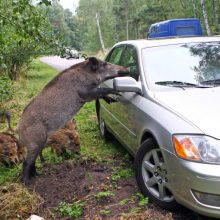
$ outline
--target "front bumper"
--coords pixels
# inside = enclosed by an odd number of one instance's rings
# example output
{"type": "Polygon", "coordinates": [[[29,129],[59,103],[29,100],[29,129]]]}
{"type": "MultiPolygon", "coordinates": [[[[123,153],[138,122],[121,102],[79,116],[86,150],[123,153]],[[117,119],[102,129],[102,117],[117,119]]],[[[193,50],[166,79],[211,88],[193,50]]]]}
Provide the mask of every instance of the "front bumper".
{"type": "Polygon", "coordinates": [[[181,159],[167,151],[163,151],[164,158],[167,165],[168,177],[169,185],[170,189],[174,196],[177,202],[183,205],[196,212],[206,216],[220,218],[220,165],[216,165],[200,163],[192,162],[181,159]]]}

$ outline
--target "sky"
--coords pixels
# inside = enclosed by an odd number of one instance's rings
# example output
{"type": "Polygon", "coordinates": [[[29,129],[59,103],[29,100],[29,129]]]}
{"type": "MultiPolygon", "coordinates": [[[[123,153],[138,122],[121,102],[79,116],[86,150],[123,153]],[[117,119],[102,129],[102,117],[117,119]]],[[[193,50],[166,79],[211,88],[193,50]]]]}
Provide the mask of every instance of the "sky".
{"type": "Polygon", "coordinates": [[[72,12],[74,13],[76,8],[77,8],[79,1],[80,0],[61,0],[59,1],[62,6],[64,9],[68,9],[72,12]]]}

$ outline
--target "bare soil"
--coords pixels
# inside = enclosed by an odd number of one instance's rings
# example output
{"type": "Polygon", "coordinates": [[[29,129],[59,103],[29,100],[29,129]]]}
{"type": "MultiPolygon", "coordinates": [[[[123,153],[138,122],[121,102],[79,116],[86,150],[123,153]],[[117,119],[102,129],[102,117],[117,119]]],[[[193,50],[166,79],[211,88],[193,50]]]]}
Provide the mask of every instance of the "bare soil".
{"type": "Polygon", "coordinates": [[[206,217],[202,217],[195,214],[182,206],[177,212],[171,212],[161,209],[157,206],[150,203],[142,207],[138,205],[139,200],[136,194],[139,193],[134,176],[126,178],[120,178],[117,182],[113,182],[111,177],[112,173],[111,165],[99,164],[94,161],[85,161],[81,159],[78,159],[73,161],[69,160],[57,165],[45,164],[42,170],[42,174],[33,180],[32,188],[45,200],[38,214],[45,217],[45,219],[68,220],[73,218],[66,216],[61,216],[59,212],[55,210],[61,202],[73,203],[73,199],[84,201],[85,203],[83,210],[83,215],[79,219],[134,219],[169,220],[173,219],[178,220],[193,220],[197,219],[202,220],[209,219],[206,217]],[[100,192],[107,191],[105,190],[111,191],[114,195],[98,200],[96,195],[100,192]],[[101,210],[108,210],[108,213],[103,214],[101,210]],[[138,213],[135,213],[135,208],[140,208],[138,213]],[[127,199],[126,205],[122,202],[120,202],[127,199]]]}

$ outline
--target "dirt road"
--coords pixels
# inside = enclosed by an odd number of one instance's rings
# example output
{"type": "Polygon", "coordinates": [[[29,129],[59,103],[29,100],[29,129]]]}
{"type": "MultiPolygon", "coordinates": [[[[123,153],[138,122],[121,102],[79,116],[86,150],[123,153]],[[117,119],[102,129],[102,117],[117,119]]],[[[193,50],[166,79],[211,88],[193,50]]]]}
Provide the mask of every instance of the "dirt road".
{"type": "Polygon", "coordinates": [[[45,63],[51,66],[60,71],[61,71],[73,65],[83,61],[85,59],[71,59],[61,58],[58,56],[47,56],[45,57],[41,57],[40,60],[45,63]]]}

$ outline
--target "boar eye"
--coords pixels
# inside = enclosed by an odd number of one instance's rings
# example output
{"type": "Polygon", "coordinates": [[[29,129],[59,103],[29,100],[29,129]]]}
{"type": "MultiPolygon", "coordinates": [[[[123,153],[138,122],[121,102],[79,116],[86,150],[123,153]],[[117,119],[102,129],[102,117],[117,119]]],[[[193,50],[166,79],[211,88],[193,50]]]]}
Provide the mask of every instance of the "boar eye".
{"type": "Polygon", "coordinates": [[[10,156],[13,156],[13,153],[10,153],[10,156]]]}

